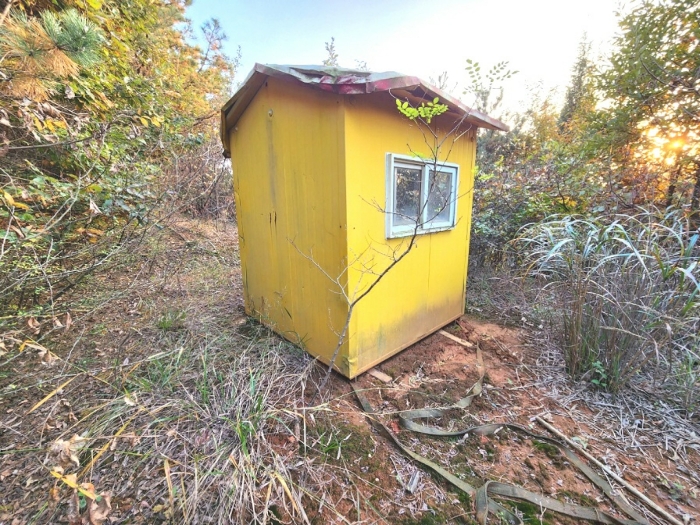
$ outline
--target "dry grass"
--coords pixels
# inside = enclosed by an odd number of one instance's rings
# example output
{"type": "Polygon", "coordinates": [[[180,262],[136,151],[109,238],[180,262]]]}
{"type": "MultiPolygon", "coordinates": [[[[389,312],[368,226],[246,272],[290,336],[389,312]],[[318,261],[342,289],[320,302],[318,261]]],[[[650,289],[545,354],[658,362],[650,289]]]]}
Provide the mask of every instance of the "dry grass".
{"type": "MultiPolygon", "coordinates": [[[[29,348],[19,351],[26,334],[6,334],[0,388],[4,417],[1,468],[4,486],[0,503],[0,523],[14,515],[22,523],[51,523],[87,515],[86,495],[78,493],[79,512],[72,508],[73,491],[65,481],[57,481],[49,471],[60,465],[65,476],[76,475],[77,483],[92,483],[96,494],[104,494],[111,503],[111,516],[123,523],[224,523],[311,522],[303,509],[335,500],[320,488],[339,484],[333,471],[321,472],[317,457],[334,433],[330,427],[321,435],[312,425],[328,408],[327,403],[305,409],[305,392],[314,364],[305,353],[243,316],[235,225],[186,222],[171,224],[107,274],[93,280],[83,291],[81,306],[74,306],[71,330],[62,334],[45,322],[41,329],[52,334],[36,344],[51,349],[51,364],[40,365],[40,354],[29,348]],[[56,452],[55,443],[72,443],[77,462],[56,452]],[[29,408],[48,396],[48,400],[31,412],[29,408]]],[[[327,505],[326,514],[334,516],[333,505],[327,505]]]]}
{"type": "MultiPolygon", "coordinates": [[[[92,279],[81,291],[82,300],[70,302],[71,328],[56,328],[51,318],[41,319],[38,335],[29,327],[21,333],[3,334],[7,354],[0,356],[0,524],[79,523],[90,514],[92,492],[110,504],[109,517],[116,523],[414,523],[429,522],[474,523],[471,503],[402,456],[370,428],[355,403],[346,380],[331,380],[320,404],[307,406],[325,369],[314,365],[307,355],[244,316],[235,224],[181,220],[150,236],[108,272],[92,279]],[[54,355],[33,347],[18,348],[28,336],[54,355]],[[58,465],[64,468],[62,481],[49,472],[58,465]],[[71,473],[81,486],[82,494],[69,486],[71,473]]],[[[565,381],[560,355],[542,356],[537,377],[510,355],[526,348],[502,347],[491,336],[471,335],[492,346],[490,382],[483,397],[459,424],[508,419],[523,424],[542,411],[542,399],[567,397],[606,409],[609,398],[565,381]]],[[[482,480],[512,477],[512,465],[481,457],[482,441],[433,440],[402,432],[404,441],[450,470],[482,480]],[[454,448],[464,445],[463,463],[456,465],[454,448]]],[[[529,310],[539,292],[494,274],[469,290],[491,300],[480,309],[504,312],[512,323],[535,329],[553,314],[549,309],[529,310]]],[[[410,385],[413,375],[438,374],[444,364],[438,357],[446,349],[435,335],[432,348],[426,341],[406,351],[394,374],[410,385]]],[[[697,449],[680,423],[667,414],[670,442],[683,465],[693,464],[697,449]]],[[[358,385],[372,392],[374,405],[390,420],[395,417],[391,403],[397,387],[360,377],[358,385]]],[[[673,489],[682,481],[689,499],[695,498],[693,478],[663,473],[673,489]]],[[[398,407],[422,407],[428,400],[412,386],[398,407]]],[[[564,426],[567,414],[586,415],[566,401],[557,420],[564,426]]],[[[633,433],[641,444],[641,430],[620,420],[619,432],[633,433]]],[[[658,458],[650,456],[645,476],[656,473],[658,458]]],[[[431,384],[440,392],[450,384],[442,378],[431,384]]],[[[601,424],[616,420],[610,414],[601,424]]],[[[590,413],[582,424],[591,425],[590,413]]]]}
{"type": "Polygon", "coordinates": [[[524,272],[541,277],[550,286],[559,290],[563,308],[564,355],[569,373],[576,380],[583,378],[614,393],[631,383],[643,380],[664,386],[668,397],[675,397],[685,410],[693,412],[697,404],[700,318],[698,298],[700,291],[698,264],[700,260],[699,234],[689,228],[688,219],[679,211],[640,210],[636,214],[585,219],[580,217],[556,217],[524,229],[513,244],[522,256],[524,272]]]}

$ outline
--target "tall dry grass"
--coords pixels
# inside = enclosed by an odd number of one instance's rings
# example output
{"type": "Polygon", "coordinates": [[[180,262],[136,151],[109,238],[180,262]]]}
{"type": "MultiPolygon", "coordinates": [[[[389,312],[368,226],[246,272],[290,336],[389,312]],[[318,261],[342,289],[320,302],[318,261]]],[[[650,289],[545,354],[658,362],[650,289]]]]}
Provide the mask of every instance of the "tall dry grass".
{"type": "Polygon", "coordinates": [[[520,258],[525,273],[543,278],[548,286],[557,288],[564,303],[563,324],[564,355],[569,373],[576,379],[584,378],[613,392],[642,377],[664,386],[689,410],[697,404],[700,379],[700,253],[699,232],[690,230],[686,215],[677,210],[641,209],[633,214],[589,218],[570,216],[552,218],[526,227],[511,244],[520,258]]]}

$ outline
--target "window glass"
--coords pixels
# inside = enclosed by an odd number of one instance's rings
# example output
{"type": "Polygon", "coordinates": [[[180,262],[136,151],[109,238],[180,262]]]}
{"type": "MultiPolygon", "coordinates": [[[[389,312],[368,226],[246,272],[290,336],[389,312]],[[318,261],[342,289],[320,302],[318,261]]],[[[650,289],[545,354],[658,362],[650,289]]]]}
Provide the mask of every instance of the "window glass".
{"type": "Polygon", "coordinates": [[[427,203],[424,216],[426,223],[435,222],[449,222],[454,202],[454,197],[452,194],[453,183],[452,179],[453,173],[451,172],[430,170],[428,184],[426,189],[427,195],[427,203]]]}
{"type": "Polygon", "coordinates": [[[432,163],[416,157],[387,153],[385,222],[387,238],[395,238],[446,230],[454,227],[456,223],[457,195],[459,168],[457,164],[445,162],[432,163]]]}
{"type": "Polygon", "coordinates": [[[399,226],[406,225],[415,225],[420,210],[421,188],[422,170],[418,168],[403,167],[395,166],[395,182],[394,224],[399,226]]]}

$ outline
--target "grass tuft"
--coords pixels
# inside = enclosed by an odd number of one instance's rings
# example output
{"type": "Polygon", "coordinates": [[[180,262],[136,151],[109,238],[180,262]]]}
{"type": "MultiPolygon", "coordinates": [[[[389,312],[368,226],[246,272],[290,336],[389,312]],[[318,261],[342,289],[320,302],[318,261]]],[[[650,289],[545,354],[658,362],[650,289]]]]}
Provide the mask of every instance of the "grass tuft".
{"type": "Polygon", "coordinates": [[[697,405],[699,378],[697,364],[700,358],[700,234],[690,230],[687,218],[679,211],[649,209],[634,214],[599,218],[559,217],[526,227],[512,244],[521,258],[525,273],[539,277],[558,289],[564,301],[563,330],[566,366],[570,375],[616,393],[631,381],[641,377],[662,384],[672,392],[688,411],[697,405]]]}

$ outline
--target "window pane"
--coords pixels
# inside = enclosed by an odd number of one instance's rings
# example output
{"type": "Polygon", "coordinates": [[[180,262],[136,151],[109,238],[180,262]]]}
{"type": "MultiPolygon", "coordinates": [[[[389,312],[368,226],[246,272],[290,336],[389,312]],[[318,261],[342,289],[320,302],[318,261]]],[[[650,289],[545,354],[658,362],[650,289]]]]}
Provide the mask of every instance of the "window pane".
{"type": "Polygon", "coordinates": [[[394,225],[415,225],[418,219],[421,190],[422,169],[418,168],[397,167],[395,169],[395,184],[394,225]]]}
{"type": "Polygon", "coordinates": [[[440,171],[436,172],[431,169],[427,188],[428,196],[428,200],[425,215],[426,222],[449,222],[455,198],[452,194],[452,181],[453,173],[440,171]]]}

